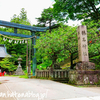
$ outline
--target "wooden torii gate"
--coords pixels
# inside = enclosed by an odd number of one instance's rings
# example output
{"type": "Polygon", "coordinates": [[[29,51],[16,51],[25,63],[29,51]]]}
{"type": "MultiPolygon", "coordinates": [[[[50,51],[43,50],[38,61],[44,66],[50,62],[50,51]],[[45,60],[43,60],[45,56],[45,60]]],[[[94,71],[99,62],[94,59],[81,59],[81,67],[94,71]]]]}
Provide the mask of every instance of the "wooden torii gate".
{"type": "MultiPolygon", "coordinates": [[[[0,26],[11,27],[9,28],[14,28],[14,33],[6,32],[0,31],[0,34],[14,36],[26,38],[30,38],[34,36],[35,36],[35,32],[45,32],[48,28],[49,30],[49,27],[45,27],[39,28],[41,27],[36,27],[25,25],[14,23],[0,20],[0,26]],[[31,35],[29,35],[17,34],[17,29],[21,29],[31,31],[31,35]]],[[[36,57],[34,57],[33,60],[33,76],[35,76],[36,62],[36,57]]],[[[36,39],[34,38],[32,38],[32,44],[35,45],[36,43],[36,39]]],[[[32,51],[34,51],[32,55],[34,56],[35,52],[36,54],[36,50],[37,49],[33,48],[34,50],[32,51]]],[[[39,38],[38,36],[37,38],[39,38]]]]}

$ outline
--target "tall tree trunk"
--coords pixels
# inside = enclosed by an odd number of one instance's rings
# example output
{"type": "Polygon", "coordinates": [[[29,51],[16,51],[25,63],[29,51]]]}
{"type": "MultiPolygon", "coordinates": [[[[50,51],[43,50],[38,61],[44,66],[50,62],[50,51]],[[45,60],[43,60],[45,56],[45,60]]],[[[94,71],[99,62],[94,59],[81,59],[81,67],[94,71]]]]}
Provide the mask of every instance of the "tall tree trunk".
{"type": "Polygon", "coordinates": [[[55,65],[56,64],[57,56],[55,52],[54,55],[51,57],[53,58],[52,61],[52,67],[55,68],[54,64],[55,65]]]}
{"type": "Polygon", "coordinates": [[[73,69],[74,65],[73,67],[73,53],[71,53],[71,58],[70,59],[71,63],[71,67],[69,68],[73,69]]]}

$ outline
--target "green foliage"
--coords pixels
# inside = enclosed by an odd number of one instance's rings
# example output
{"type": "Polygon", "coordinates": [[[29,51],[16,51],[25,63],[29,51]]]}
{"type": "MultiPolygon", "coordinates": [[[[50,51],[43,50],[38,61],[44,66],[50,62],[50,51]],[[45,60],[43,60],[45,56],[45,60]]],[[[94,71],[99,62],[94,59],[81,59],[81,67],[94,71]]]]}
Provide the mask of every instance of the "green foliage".
{"type": "MultiPolygon", "coordinates": [[[[45,34],[41,34],[41,35],[40,39],[36,41],[36,45],[37,51],[36,56],[38,61],[42,62],[41,59],[45,60],[43,61],[45,62],[49,61],[53,62],[50,64],[53,66],[55,63],[58,64],[66,59],[70,59],[71,61],[71,66],[75,66],[75,64],[73,64],[73,60],[77,58],[78,56],[78,46],[77,31],[76,33],[77,27],[73,27],[61,25],[62,26],[57,29],[53,30],[51,33],[47,32],[45,34]]],[[[82,24],[87,26],[87,31],[88,41],[89,57],[90,61],[95,63],[96,65],[96,69],[100,69],[100,39],[99,31],[97,30],[99,25],[99,20],[98,23],[97,23],[93,21],[90,22],[86,21],[82,23],[82,24]]],[[[37,67],[40,69],[42,69],[38,67],[41,65],[41,64],[37,67]]],[[[48,66],[42,66],[46,68],[48,66]]]]}
{"type": "Polygon", "coordinates": [[[100,5],[100,0],[55,0],[55,4],[53,5],[54,9],[54,14],[55,18],[56,18],[62,21],[62,20],[66,20],[66,22],[69,18],[73,20],[79,19],[77,20],[85,19],[89,19],[97,21],[100,19],[100,7],[99,3],[100,5]]]}
{"type": "Polygon", "coordinates": [[[37,64],[37,69],[42,70],[48,69],[46,68],[48,67],[53,63],[49,60],[48,60],[46,61],[45,62],[38,65],[37,64]]]}
{"type": "MultiPolygon", "coordinates": [[[[31,27],[31,25],[28,19],[27,18],[27,13],[24,8],[22,8],[20,14],[18,15],[14,14],[12,20],[11,18],[11,22],[25,25],[30,25],[31,27]]],[[[31,34],[30,31],[19,29],[17,29],[17,32],[21,34],[30,35],[31,34]]],[[[9,28],[8,31],[10,30],[9,28]]],[[[12,31],[13,33],[13,30],[12,31]]]]}
{"type": "Polygon", "coordinates": [[[78,45],[77,38],[76,27],[65,26],[61,26],[63,27],[59,27],[58,29],[52,31],[51,33],[47,32],[45,33],[47,34],[42,34],[40,38],[40,40],[39,38],[36,42],[36,46],[34,47],[38,49],[37,50],[36,54],[35,54],[38,61],[42,59],[41,58],[46,62],[47,61],[52,61],[53,66],[55,63],[60,64],[58,63],[64,60],[64,59],[69,57],[70,56],[69,52],[70,53],[77,51],[78,45]]]}
{"type": "Polygon", "coordinates": [[[14,14],[13,17],[12,19],[11,17],[11,22],[18,23],[19,24],[30,25],[30,23],[27,18],[27,13],[24,8],[22,8],[20,14],[18,15],[14,14]]]}
{"type": "Polygon", "coordinates": [[[56,24],[57,22],[54,17],[53,14],[53,8],[49,8],[51,7],[48,8],[43,10],[43,11],[41,15],[41,17],[37,18],[36,18],[38,22],[37,26],[42,27],[44,27],[48,25],[49,27],[49,32],[51,32],[52,27],[50,27],[54,25],[54,24],[58,25],[56,24]]]}
{"type": "Polygon", "coordinates": [[[0,61],[0,65],[4,70],[8,70],[9,72],[12,71],[16,70],[17,68],[14,64],[14,62],[12,62],[11,63],[10,58],[6,58],[8,57],[5,58],[1,60],[3,61],[0,61]]]}
{"type": "Polygon", "coordinates": [[[98,28],[100,27],[99,22],[100,24],[100,20],[97,22],[93,21],[89,22],[86,22],[82,24],[87,26],[87,31],[88,35],[87,33],[88,37],[88,45],[89,55],[90,61],[95,63],[96,65],[96,69],[100,69],[100,61],[99,63],[100,59],[100,37],[99,33],[100,35],[98,28]]]}
{"type": "Polygon", "coordinates": [[[21,56],[23,60],[22,61],[22,66],[25,70],[26,66],[25,68],[26,60],[26,44],[19,44],[21,43],[15,44],[14,42],[10,43],[9,44],[8,40],[4,41],[3,40],[1,37],[0,40],[1,44],[5,44],[5,45],[7,48],[7,52],[12,55],[11,59],[10,60],[11,62],[15,62],[15,65],[18,65],[18,61],[16,60],[20,57],[18,56],[21,56]]]}
{"type": "Polygon", "coordinates": [[[47,26],[45,25],[49,24],[49,27],[54,19],[53,14],[53,8],[47,8],[49,9],[44,9],[41,15],[41,17],[37,18],[36,18],[39,23],[37,24],[40,25],[47,26]]]}
{"type": "MultiPolygon", "coordinates": [[[[87,1],[77,0],[55,0],[56,2],[54,5],[54,9],[50,8],[46,9],[42,12],[41,17],[37,18],[39,23],[37,24],[40,26],[45,26],[49,23],[50,28],[51,26],[55,20],[55,18],[56,18],[62,21],[69,18],[74,20],[77,19],[89,19],[82,23],[82,24],[87,26],[88,38],[88,44],[90,61],[95,63],[97,69],[100,69],[100,34],[98,30],[96,29],[100,27],[100,20],[99,22],[100,16],[100,9],[96,7],[99,3],[100,1],[98,0],[85,0],[87,1]],[[93,10],[93,6],[97,8],[95,8],[96,11],[93,10]],[[96,21],[91,21],[91,23],[89,18],[96,21]],[[84,4],[85,2],[85,6],[84,4]]],[[[35,55],[37,59],[38,64],[37,68],[41,69],[45,69],[49,66],[53,66],[54,64],[58,64],[66,59],[71,59],[71,65],[73,61],[73,60],[77,58],[78,50],[78,44],[77,33],[76,31],[77,27],[66,26],[66,25],[61,24],[59,28],[51,31],[47,31],[46,33],[39,33],[40,37],[41,35],[40,39],[37,39],[35,47],[37,50],[35,55]],[[42,68],[39,67],[42,66],[42,68]]],[[[26,44],[14,44],[14,42],[13,41],[10,45],[8,42],[8,40],[4,42],[2,39],[1,35],[0,38],[0,43],[6,45],[8,53],[9,53],[13,56],[12,57],[9,61],[8,58],[3,60],[1,64],[6,64],[3,66],[9,70],[9,71],[12,70],[8,68],[12,68],[13,71],[15,67],[12,66],[15,64],[15,65],[19,64],[17,62],[18,57],[21,56],[23,60],[22,65],[23,68],[27,68],[25,67],[26,57],[26,44]],[[11,63],[11,62],[15,62],[15,63],[11,63]]],[[[30,23],[27,18],[27,13],[24,8],[22,8],[20,14],[18,15],[15,14],[11,20],[11,22],[17,23],[19,24],[30,25],[30,23]]],[[[32,33],[29,31],[18,29],[18,33],[22,34],[29,35],[32,33]]],[[[8,32],[14,32],[14,29],[12,28],[8,28],[0,27],[0,30],[8,32]]]]}

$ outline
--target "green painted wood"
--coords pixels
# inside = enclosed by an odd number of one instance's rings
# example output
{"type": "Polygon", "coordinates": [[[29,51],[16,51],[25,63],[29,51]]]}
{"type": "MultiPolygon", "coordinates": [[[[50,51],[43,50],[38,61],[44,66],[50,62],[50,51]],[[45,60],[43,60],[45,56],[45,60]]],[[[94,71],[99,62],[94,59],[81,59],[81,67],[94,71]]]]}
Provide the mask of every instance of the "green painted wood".
{"type": "Polygon", "coordinates": [[[31,31],[40,32],[44,32],[48,29],[50,28],[48,27],[41,27],[43,28],[39,27],[35,27],[21,24],[14,23],[0,20],[0,26],[4,26],[18,29],[22,29],[31,31]]]}
{"type": "Polygon", "coordinates": [[[6,35],[19,37],[28,38],[29,38],[33,36],[21,34],[12,33],[8,32],[0,31],[0,34],[6,35]]]}
{"type": "MultiPolygon", "coordinates": [[[[32,46],[33,50],[33,53],[32,51],[33,59],[32,57],[33,61],[33,67],[32,65],[33,69],[33,76],[35,76],[36,66],[37,66],[36,61],[36,57],[34,57],[34,56],[36,52],[36,48],[34,48],[34,45],[36,45],[36,39],[34,38],[32,38],[32,44],[33,48],[32,46]]],[[[35,36],[35,32],[31,32],[31,35],[34,36],[35,36]]]]}

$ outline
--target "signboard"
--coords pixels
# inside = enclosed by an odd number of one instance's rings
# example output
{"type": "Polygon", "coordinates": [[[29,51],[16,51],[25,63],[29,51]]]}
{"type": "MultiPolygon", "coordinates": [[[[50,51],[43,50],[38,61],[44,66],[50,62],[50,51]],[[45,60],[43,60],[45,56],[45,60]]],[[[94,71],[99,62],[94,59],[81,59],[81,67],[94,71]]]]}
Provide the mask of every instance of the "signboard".
{"type": "Polygon", "coordinates": [[[79,61],[89,61],[88,50],[87,36],[87,31],[86,26],[78,26],[77,32],[78,34],[78,51],[79,57],[79,61]]]}

